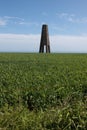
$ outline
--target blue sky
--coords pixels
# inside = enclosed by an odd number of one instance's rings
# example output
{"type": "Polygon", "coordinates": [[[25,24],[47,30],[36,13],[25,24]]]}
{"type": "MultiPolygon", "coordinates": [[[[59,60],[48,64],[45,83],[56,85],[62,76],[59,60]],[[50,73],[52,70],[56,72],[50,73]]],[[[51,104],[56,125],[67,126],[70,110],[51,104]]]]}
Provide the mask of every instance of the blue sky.
{"type": "Polygon", "coordinates": [[[9,51],[28,52],[38,52],[39,49],[40,39],[41,28],[42,24],[48,24],[50,37],[50,43],[52,52],[87,52],[87,0],[37,0],[0,0],[0,52],[9,51]]]}

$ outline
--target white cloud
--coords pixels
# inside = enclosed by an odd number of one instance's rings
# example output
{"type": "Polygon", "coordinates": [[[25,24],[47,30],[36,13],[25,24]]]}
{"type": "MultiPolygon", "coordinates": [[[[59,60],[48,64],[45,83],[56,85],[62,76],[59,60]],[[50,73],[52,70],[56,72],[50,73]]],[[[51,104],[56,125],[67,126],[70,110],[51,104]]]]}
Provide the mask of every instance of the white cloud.
{"type": "Polygon", "coordinates": [[[63,19],[73,23],[87,23],[87,17],[80,17],[80,18],[75,15],[76,14],[63,13],[57,13],[56,15],[61,19],[63,19]]]}
{"type": "Polygon", "coordinates": [[[27,21],[20,17],[10,16],[2,16],[4,17],[0,17],[0,26],[4,26],[10,24],[8,23],[13,24],[22,25],[33,26],[31,25],[35,26],[39,26],[40,25],[36,22],[33,22],[27,21]]]}
{"type": "Polygon", "coordinates": [[[62,13],[57,13],[56,15],[60,18],[67,18],[65,19],[70,18],[76,17],[75,16],[75,14],[62,13]]]}
{"type": "Polygon", "coordinates": [[[0,17],[0,26],[4,26],[10,24],[8,23],[16,24],[14,23],[19,24],[19,22],[23,22],[25,20],[19,17],[15,17],[11,16],[13,17],[9,16],[2,16],[4,17],[0,17]]]}
{"type": "Polygon", "coordinates": [[[67,30],[67,26],[65,25],[60,26],[57,24],[50,24],[50,28],[53,30],[55,30],[54,34],[57,30],[58,31],[61,32],[62,30],[62,32],[67,30]]]}
{"type": "Polygon", "coordinates": [[[35,25],[33,26],[38,26],[40,25],[36,22],[29,22],[21,21],[17,24],[22,25],[26,25],[30,26],[35,25]]]}
{"type": "Polygon", "coordinates": [[[59,18],[63,18],[68,16],[68,13],[57,13],[57,15],[59,18]]]}
{"type": "MultiPolygon", "coordinates": [[[[31,34],[28,35],[24,34],[0,34],[0,52],[2,51],[6,52],[4,51],[23,52],[38,52],[39,50],[40,40],[40,36],[39,34],[35,35],[31,34]]],[[[50,40],[51,52],[79,52],[83,53],[81,52],[87,53],[87,36],[70,36],[66,35],[68,36],[62,35],[53,35],[55,36],[50,36],[50,40]]]]}
{"type": "Polygon", "coordinates": [[[15,19],[22,20],[23,22],[24,19],[19,17],[9,16],[4,16],[3,18],[8,20],[11,19],[15,19]]]}
{"type": "Polygon", "coordinates": [[[1,19],[0,17],[0,26],[5,26],[7,24],[7,20],[1,19]]]}

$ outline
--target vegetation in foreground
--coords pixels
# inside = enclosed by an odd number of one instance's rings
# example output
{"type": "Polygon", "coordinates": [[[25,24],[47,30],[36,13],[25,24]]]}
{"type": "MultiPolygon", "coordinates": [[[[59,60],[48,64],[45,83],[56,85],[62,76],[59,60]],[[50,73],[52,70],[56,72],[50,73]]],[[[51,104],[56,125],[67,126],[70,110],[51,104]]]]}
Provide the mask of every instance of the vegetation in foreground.
{"type": "Polygon", "coordinates": [[[26,53],[24,54],[18,53],[20,54],[14,53],[15,54],[7,53],[1,53],[0,56],[0,130],[86,130],[87,128],[87,54],[30,54],[26,53]]]}

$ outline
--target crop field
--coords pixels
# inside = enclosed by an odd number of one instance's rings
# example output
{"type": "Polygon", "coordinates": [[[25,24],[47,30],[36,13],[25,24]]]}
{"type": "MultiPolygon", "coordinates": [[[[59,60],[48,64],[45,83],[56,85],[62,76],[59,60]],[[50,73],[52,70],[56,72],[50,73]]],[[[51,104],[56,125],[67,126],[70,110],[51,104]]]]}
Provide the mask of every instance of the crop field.
{"type": "Polygon", "coordinates": [[[0,130],[87,130],[87,54],[48,54],[26,53],[0,53],[0,130]]]}

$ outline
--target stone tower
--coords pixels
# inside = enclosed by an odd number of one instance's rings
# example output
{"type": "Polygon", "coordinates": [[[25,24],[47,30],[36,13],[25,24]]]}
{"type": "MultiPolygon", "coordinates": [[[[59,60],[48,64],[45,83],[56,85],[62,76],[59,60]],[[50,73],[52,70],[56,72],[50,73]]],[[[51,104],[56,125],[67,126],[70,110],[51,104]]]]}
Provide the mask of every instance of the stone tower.
{"type": "Polygon", "coordinates": [[[39,53],[44,53],[44,50],[46,50],[46,53],[50,53],[50,45],[49,36],[48,29],[48,25],[44,25],[46,24],[42,25],[42,30],[40,44],[39,53]]]}

